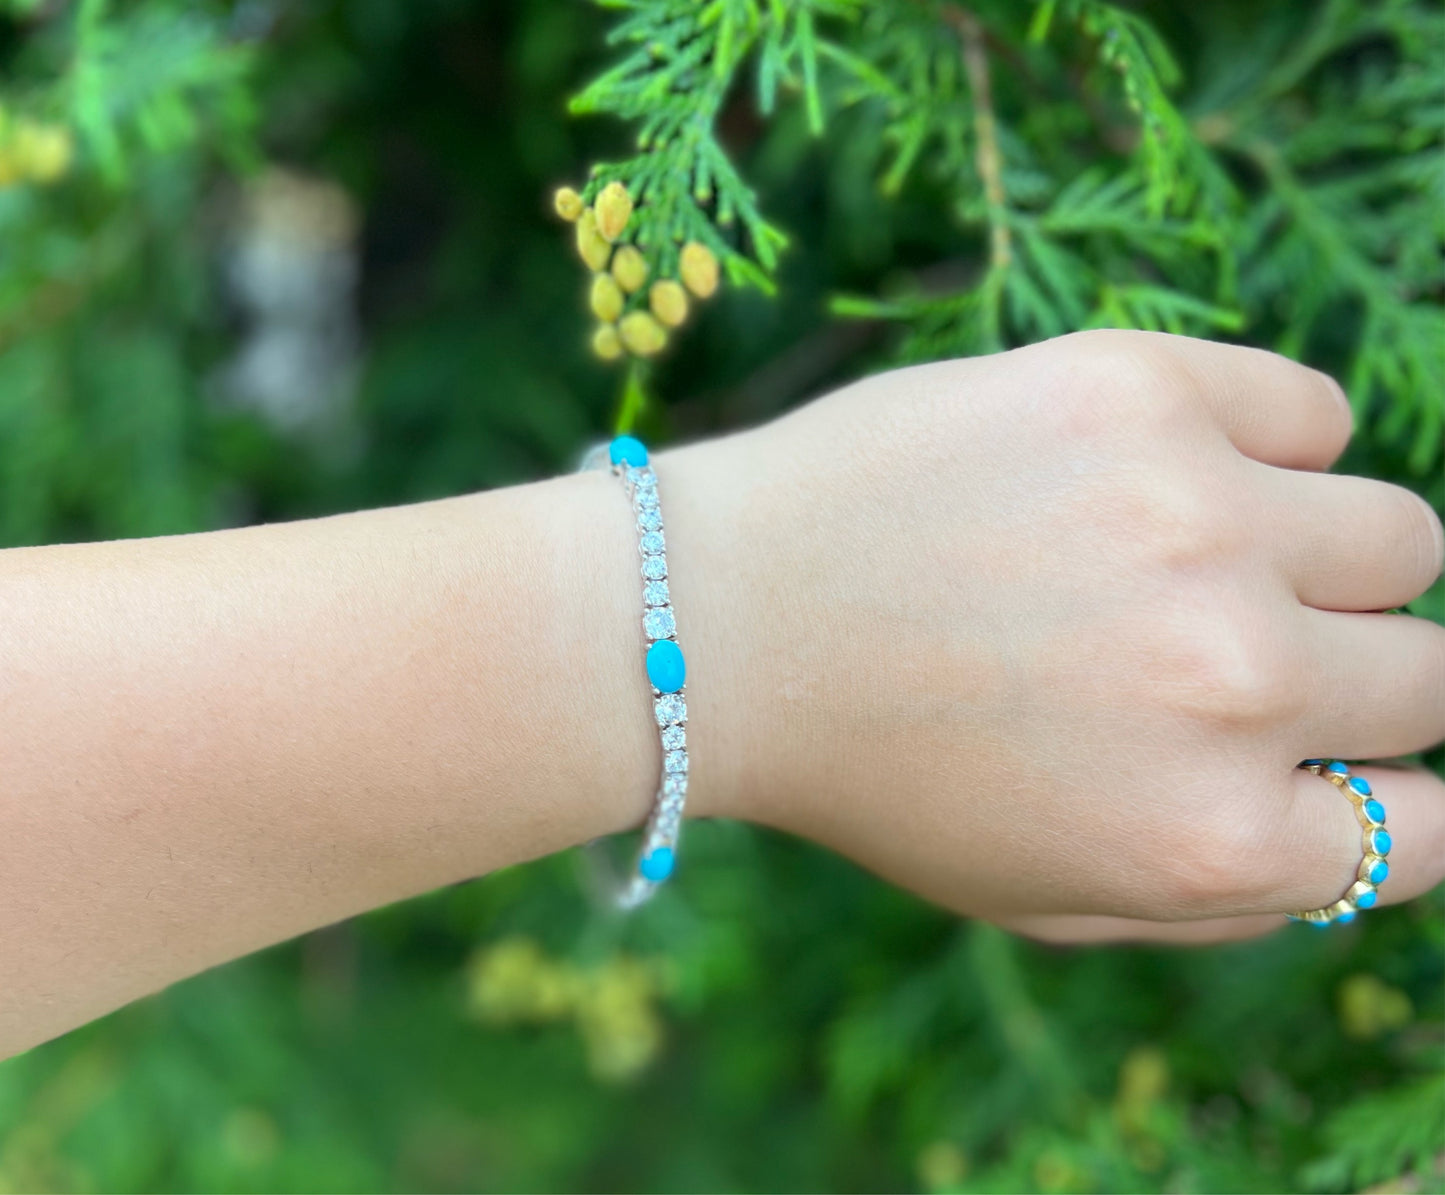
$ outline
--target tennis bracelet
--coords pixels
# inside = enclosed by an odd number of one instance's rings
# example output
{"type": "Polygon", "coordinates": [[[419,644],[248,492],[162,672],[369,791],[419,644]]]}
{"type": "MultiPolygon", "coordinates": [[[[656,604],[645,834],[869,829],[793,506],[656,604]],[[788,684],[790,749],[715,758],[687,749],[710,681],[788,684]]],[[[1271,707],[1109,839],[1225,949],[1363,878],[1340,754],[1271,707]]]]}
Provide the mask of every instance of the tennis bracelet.
{"type": "Polygon", "coordinates": [[[608,880],[609,897],[622,909],[634,908],[649,899],[674,870],[687,787],[689,763],[686,732],[685,659],[677,640],[676,616],[670,600],[663,522],[655,474],[650,466],[646,447],[636,438],[624,435],[594,449],[583,461],[583,468],[599,467],[605,458],[613,474],[621,479],[632,504],[639,541],[643,603],[642,626],[646,647],[644,661],[662,753],[661,778],[634,867],[625,878],[608,880]]]}

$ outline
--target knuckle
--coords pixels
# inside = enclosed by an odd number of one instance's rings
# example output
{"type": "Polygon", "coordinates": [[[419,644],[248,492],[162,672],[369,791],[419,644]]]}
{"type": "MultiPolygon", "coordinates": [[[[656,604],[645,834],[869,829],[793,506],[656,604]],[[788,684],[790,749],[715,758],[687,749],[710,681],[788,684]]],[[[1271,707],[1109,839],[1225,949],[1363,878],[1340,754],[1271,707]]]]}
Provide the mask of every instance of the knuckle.
{"type": "Polygon", "coordinates": [[[1154,645],[1154,678],[1158,700],[1175,715],[1217,732],[1256,732],[1293,723],[1304,714],[1306,688],[1297,682],[1290,656],[1276,636],[1268,635],[1244,612],[1220,612],[1216,601],[1208,609],[1178,608],[1154,645]]]}
{"type": "Polygon", "coordinates": [[[1176,483],[1158,488],[1148,496],[1147,507],[1137,511],[1136,531],[1167,575],[1195,575],[1205,569],[1217,569],[1229,562],[1238,560],[1246,551],[1250,539],[1244,522],[1235,516],[1228,505],[1202,487],[1176,483]]]}
{"type": "Polygon", "coordinates": [[[1113,329],[1097,329],[1068,334],[1054,342],[1063,356],[1059,379],[1050,398],[1053,411],[1064,421],[1067,434],[1088,437],[1125,425],[1160,419],[1176,408],[1183,389],[1184,374],[1166,348],[1146,333],[1113,329]]]}

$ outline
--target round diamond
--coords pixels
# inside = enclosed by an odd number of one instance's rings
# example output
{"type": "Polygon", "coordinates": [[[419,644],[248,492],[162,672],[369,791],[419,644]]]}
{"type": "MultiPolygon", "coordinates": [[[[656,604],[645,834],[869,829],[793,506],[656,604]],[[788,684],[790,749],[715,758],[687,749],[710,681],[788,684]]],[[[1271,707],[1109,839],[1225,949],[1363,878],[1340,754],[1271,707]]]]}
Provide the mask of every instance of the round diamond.
{"type": "Polygon", "coordinates": [[[664,580],[646,582],[644,586],[643,596],[645,605],[650,606],[663,606],[668,604],[670,600],[668,583],[664,580]]]}
{"type": "Polygon", "coordinates": [[[658,508],[640,510],[637,521],[638,527],[645,532],[659,531],[662,526],[662,518],[658,508]]]}
{"type": "Polygon", "coordinates": [[[642,573],[645,578],[650,580],[663,579],[667,574],[667,565],[664,557],[659,555],[650,555],[643,558],[642,573]]]}
{"type": "Polygon", "coordinates": [[[655,509],[659,506],[657,491],[652,488],[645,488],[636,490],[634,500],[639,510],[655,509]]]}
{"type": "Polygon", "coordinates": [[[652,531],[642,535],[639,542],[640,551],[645,555],[661,554],[665,546],[663,533],[659,531],[652,531]]]}
{"type": "Polygon", "coordinates": [[[656,720],[658,725],[663,727],[673,724],[686,722],[687,712],[685,700],[680,694],[667,694],[656,699],[654,706],[656,720]]]}
{"type": "Polygon", "coordinates": [[[667,753],[664,762],[665,769],[669,774],[684,773],[688,771],[688,758],[685,750],[676,750],[667,753]]]}
{"type": "Polygon", "coordinates": [[[670,607],[666,606],[646,610],[643,620],[644,632],[649,639],[662,639],[672,637],[676,632],[676,623],[674,613],[670,607]]]}
{"type": "Polygon", "coordinates": [[[686,737],[684,728],[677,726],[671,726],[662,731],[661,740],[663,748],[669,751],[681,749],[685,746],[686,737]]]}
{"type": "Polygon", "coordinates": [[[687,783],[687,777],[685,773],[673,773],[667,775],[663,787],[664,800],[676,804],[680,804],[686,793],[687,783]]]}

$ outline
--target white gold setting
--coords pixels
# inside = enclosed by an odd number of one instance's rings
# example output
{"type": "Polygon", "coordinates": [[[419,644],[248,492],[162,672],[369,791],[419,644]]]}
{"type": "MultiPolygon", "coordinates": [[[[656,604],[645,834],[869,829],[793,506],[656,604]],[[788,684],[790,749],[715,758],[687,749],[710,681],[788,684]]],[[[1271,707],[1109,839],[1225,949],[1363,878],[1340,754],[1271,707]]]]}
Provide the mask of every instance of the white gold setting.
{"type": "MultiPolygon", "coordinates": [[[[689,767],[685,684],[675,692],[663,693],[648,683],[662,751],[662,766],[653,808],[643,832],[641,848],[629,876],[610,885],[612,900],[625,910],[648,900],[667,876],[654,880],[643,873],[643,863],[665,849],[670,865],[675,858],[686,796],[689,767]]],[[[677,624],[670,593],[664,527],[655,474],[650,466],[610,465],[611,471],[621,479],[632,505],[641,559],[643,651],[664,640],[676,642],[677,624]]],[[[583,469],[608,465],[608,448],[604,444],[584,457],[583,469]]]]}

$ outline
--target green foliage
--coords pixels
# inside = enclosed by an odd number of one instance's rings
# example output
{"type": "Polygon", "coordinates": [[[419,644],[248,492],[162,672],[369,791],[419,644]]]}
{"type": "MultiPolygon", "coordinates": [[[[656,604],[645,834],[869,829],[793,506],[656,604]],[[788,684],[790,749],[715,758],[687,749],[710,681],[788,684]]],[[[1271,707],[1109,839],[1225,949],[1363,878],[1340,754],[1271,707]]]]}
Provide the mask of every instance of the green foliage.
{"type": "Polygon", "coordinates": [[[1326,1154],[1304,1169],[1304,1177],[1310,1188],[1327,1190],[1350,1189],[1391,1180],[1404,1171],[1427,1170],[1438,1151],[1445,1128],[1445,1079],[1437,1070],[1396,1088],[1362,1097],[1334,1114],[1325,1126],[1326,1154]]]}
{"type": "Polygon", "coordinates": [[[214,490],[189,441],[203,413],[199,387],[202,360],[195,352],[196,321],[206,316],[209,262],[197,219],[213,155],[243,159],[254,99],[246,81],[250,54],[228,37],[220,5],[149,4],[111,13],[92,0],[72,12],[14,28],[6,90],[0,96],[7,109],[47,119],[75,136],[77,158],[71,176],[52,184],[0,187],[0,444],[0,533],[6,543],[31,543],[77,536],[154,533],[214,521],[214,490]]]}
{"type": "Polygon", "coordinates": [[[805,80],[810,121],[821,131],[817,94],[817,44],[814,31],[815,12],[846,11],[857,0],[781,0],[765,5],[755,0],[618,0],[629,15],[609,35],[610,42],[631,47],[622,60],[574,98],[570,109],[577,114],[610,114],[638,124],[636,157],[598,167],[583,197],[590,201],[600,187],[616,178],[642,203],[636,240],[662,276],[676,276],[676,245],[690,240],[705,244],[719,256],[733,281],[772,290],[771,275],[787,238],[759,214],[755,195],[739,175],[718,139],[717,121],[736,74],[751,53],[758,55],[759,104],[764,114],[772,111],[778,86],[805,80]],[[736,252],[721,232],[739,221],[749,252],[736,252]]]}
{"type": "MultiPolygon", "coordinates": [[[[6,544],[177,531],[434,496],[555,472],[608,423],[614,380],[586,356],[583,283],[544,200],[554,185],[599,160],[588,196],[615,177],[640,190],[660,245],[693,236],[714,247],[736,287],[699,314],[649,381],[648,434],[703,434],[759,419],[880,364],[1014,344],[1093,323],[1181,330],[1278,348],[1345,376],[1363,425],[1344,467],[1422,487],[1438,502],[1444,335],[1439,259],[1445,228],[1440,9],[1426,2],[1228,0],[1212,5],[801,0],[638,0],[611,14],[549,0],[326,0],[306,5],[0,3],[0,100],[7,116],[74,139],[60,176],[9,181],[0,155],[0,536],[6,544]],[[366,353],[347,436],[317,444],[214,397],[213,380],[247,330],[230,305],[219,256],[253,164],[281,162],[337,181],[363,210],[361,317],[366,353]]],[[[624,924],[587,910],[569,859],[544,860],[371,915],[203,976],[0,1066],[0,1190],[920,1189],[943,1191],[1342,1191],[1386,1181],[1441,1191],[1441,1044],[1445,1037],[1445,908],[1439,894],[1338,930],[1202,951],[1043,949],[928,908],[815,848],[737,825],[691,830],[688,869],[673,893],[624,924]]],[[[1445,588],[1419,606],[1441,618],[1445,588]]]]}
{"type": "Polygon", "coordinates": [[[913,182],[964,232],[982,229],[987,244],[938,237],[968,281],[963,287],[909,286],[887,298],[838,297],[836,314],[899,321],[905,329],[902,361],[986,352],[1080,327],[1123,326],[1199,335],[1236,334],[1294,356],[1319,357],[1345,375],[1356,409],[1423,474],[1438,462],[1445,419],[1445,332],[1441,321],[1439,260],[1445,233],[1445,134],[1438,66],[1445,46],[1440,14],[1421,4],[1332,0],[1308,15],[1279,6],[1254,32],[1264,51],[1233,45],[1221,21],[1188,84],[1166,40],[1146,16],[1095,0],[1050,0],[1032,10],[999,0],[969,9],[948,1],[886,3],[631,0],[612,36],[628,53],[573,100],[574,112],[616,115],[638,128],[638,156],[596,168],[593,187],[620,178],[641,198],[644,247],[700,238],[724,257],[733,280],[768,288],[785,236],[764,217],[719,140],[718,119],[748,58],[755,59],[760,117],[771,117],[778,86],[800,91],[809,131],[848,128],[862,145],[854,164],[895,197],[913,182]],[[736,217],[742,236],[725,236],[736,217]]]}

